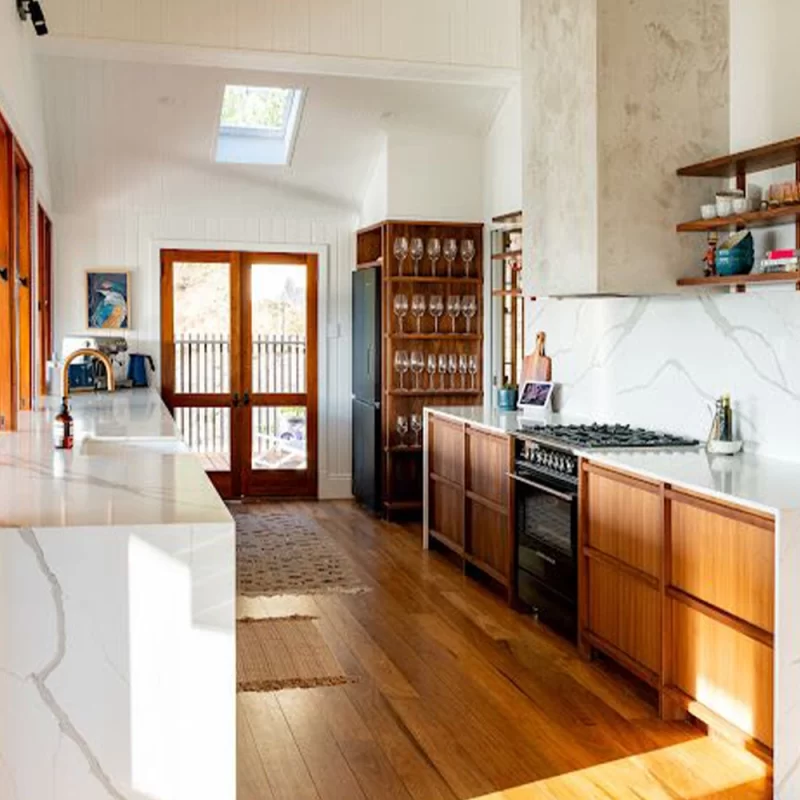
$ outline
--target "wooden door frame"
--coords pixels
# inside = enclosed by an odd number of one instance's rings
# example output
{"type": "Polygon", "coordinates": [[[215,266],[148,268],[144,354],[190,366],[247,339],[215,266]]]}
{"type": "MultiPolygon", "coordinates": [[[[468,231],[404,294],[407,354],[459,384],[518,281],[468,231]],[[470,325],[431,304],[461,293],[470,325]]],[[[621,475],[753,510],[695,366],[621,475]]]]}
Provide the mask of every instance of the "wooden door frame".
{"type": "Polygon", "coordinates": [[[243,442],[241,469],[241,484],[244,495],[254,497],[314,498],[318,497],[319,471],[318,439],[319,435],[319,395],[318,388],[319,310],[318,306],[319,284],[319,259],[316,253],[259,252],[249,251],[241,253],[242,263],[241,275],[242,285],[243,332],[242,361],[243,391],[250,396],[250,402],[245,404],[242,422],[240,430],[243,442]],[[253,265],[266,263],[275,264],[305,265],[307,277],[306,298],[306,392],[299,394],[252,394],[252,311],[250,269],[253,265]],[[292,470],[263,470],[257,474],[263,479],[258,482],[252,469],[252,407],[278,407],[299,404],[306,408],[306,432],[307,466],[302,477],[292,470]]]}
{"type": "Polygon", "coordinates": [[[14,204],[13,198],[15,178],[14,169],[14,141],[11,129],[0,113],[0,200],[0,268],[7,269],[7,280],[0,279],[0,431],[14,431],[17,427],[16,369],[16,319],[15,296],[16,275],[14,204]]]}
{"type": "Polygon", "coordinates": [[[33,171],[29,162],[18,143],[14,140],[13,151],[13,203],[14,223],[13,232],[16,284],[12,289],[15,299],[18,344],[17,355],[18,361],[16,379],[16,403],[19,410],[28,410],[32,408],[34,392],[34,360],[35,342],[33,318],[33,298],[35,287],[32,252],[32,219],[33,171]]]}
{"type": "Polygon", "coordinates": [[[161,329],[161,394],[165,404],[174,417],[175,408],[231,408],[230,453],[231,470],[227,472],[207,472],[209,478],[224,498],[233,498],[241,496],[240,471],[232,467],[241,462],[240,449],[243,445],[237,432],[239,424],[238,399],[242,394],[241,355],[238,351],[241,338],[241,284],[240,253],[231,251],[191,250],[185,249],[161,249],[160,321],[161,329]],[[230,383],[227,394],[178,394],[175,389],[173,266],[175,262],[192,263],[222,263],[230,265],[231,318],[230,343],[230,383]]]}
{"type": "Polygon", "coordinates": [[[44,397],[47,393],[47,364],[53,353],[53,310],[52,306],[53,286],[52,253],[52,222],[41,204],[37,204],[37,218],[38,266],[37,284],[38,288],[37,305],[37,340],[38,394],[44,397]]]}

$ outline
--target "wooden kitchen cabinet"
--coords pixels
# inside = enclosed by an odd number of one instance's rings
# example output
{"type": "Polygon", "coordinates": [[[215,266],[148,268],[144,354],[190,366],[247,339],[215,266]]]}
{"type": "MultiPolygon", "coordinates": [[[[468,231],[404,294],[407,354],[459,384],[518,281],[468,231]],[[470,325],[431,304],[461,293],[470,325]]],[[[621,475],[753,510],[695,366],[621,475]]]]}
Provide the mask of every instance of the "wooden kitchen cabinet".
{"type": "Polygon", "coordinates": [[[471,565],[504,586],[510,596],[513,571],[513,557],[511,509],[509,472],[513,455],[511,436],[490,431],[429,412],[427,424],[426,440],[428,471],[425,525],[429,538],[443,545],[460,556],[466,566],[471,565]]]}

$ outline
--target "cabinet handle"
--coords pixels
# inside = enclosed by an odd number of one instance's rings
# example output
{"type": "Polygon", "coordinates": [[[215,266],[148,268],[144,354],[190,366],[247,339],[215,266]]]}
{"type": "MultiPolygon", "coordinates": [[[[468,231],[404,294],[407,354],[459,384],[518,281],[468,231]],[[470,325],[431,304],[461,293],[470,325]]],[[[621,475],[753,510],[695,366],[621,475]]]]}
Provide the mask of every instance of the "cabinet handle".
{"type": "Polygon", "coordinates": [[[533,552],[540,558],[544,561],[552,565],[556,565],[556,560],[538,550],[533,552]]]}

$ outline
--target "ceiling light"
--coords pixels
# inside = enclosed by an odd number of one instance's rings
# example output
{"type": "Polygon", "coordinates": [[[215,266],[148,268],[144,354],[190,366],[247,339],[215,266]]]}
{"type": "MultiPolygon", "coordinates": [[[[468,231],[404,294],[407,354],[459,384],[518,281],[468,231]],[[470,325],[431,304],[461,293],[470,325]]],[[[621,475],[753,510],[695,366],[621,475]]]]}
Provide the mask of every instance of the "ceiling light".
{"type": "Polygon", "coordinates": [[[47,35],[48,29],[42,8],[38,0],[17,0],[17,9],[21,20],[26,21],[29,17],[38,36],[42,36],[47,35]]]}

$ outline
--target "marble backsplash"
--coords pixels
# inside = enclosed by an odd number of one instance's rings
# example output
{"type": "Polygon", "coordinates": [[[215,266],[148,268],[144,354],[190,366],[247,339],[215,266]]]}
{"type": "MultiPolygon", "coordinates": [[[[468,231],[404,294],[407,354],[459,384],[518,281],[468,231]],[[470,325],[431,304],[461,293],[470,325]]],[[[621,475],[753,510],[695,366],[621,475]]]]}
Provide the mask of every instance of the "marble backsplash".
{"type": "Polygon", "coordinates": [[[560,410],[594,418],[653,427],[706,439],[715,398],[726,392],[731,393],[738,434],[749,451],[792,461],[800,459],[800,293],[783,288],[767,288],[740,294],[609,298],[539,299],[527,311],[526,343],[529,352],[538,329],[547,332],[548,353],[553,359],[553,378],[561,385],[560,410]]]}

